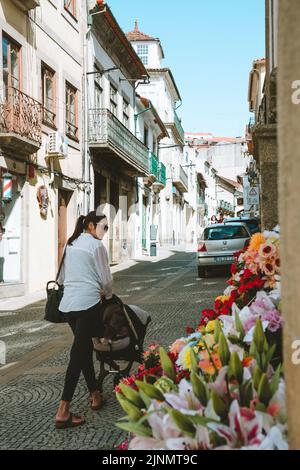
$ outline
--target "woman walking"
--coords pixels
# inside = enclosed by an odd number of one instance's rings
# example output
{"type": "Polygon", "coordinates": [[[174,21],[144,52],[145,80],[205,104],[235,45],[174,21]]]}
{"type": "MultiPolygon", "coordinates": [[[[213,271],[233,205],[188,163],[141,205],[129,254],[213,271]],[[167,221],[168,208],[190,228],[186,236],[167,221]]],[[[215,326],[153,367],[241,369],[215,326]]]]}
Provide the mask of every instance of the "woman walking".
{"type": "Polygon", "coordinates": [[[112,298],[112,278],[106,249],[101,240],[108,229],[106,215],[97,215],[94,211],[85,216],[79,216],[74,232],[67,242],[65,256],[58,282],[64,285],[64,292],[59,309],[65,315],[74,335],[74,339],[70,354],[70,359],[65,378],[64,388],[61,400],[56,416],[55,426],[59,429],[78,426],[85,423],[85,418],[70,413],[70,404],[82,371],[90,394],[91,409],[96,410],[100,409],[102,402],[101,394],[97,389],[96,379],[93,361],[93,348],[92,339],[99,325],[100,318],[101,294],[107,299],[112,298]]]}

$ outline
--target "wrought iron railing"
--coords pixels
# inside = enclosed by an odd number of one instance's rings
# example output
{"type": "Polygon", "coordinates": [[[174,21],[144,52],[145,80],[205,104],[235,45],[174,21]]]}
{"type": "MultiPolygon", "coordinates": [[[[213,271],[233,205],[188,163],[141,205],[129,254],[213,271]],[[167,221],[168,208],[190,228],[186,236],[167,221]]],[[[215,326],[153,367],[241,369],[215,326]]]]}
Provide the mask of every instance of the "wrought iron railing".
{"type": "Polygon", "coordinates": [[[31,97],[17,89],[12,87],[6,87],[5,99],[0,104],[0,133],[15,133],[41,145],[42,139],[42,105],[37,101],[31,97]]]}
{"type": "Polygon", "coordinates": [[[89,112],[89,143],[92,144],[108,145],[110,143],[116,148],[133,160],[147,173],[149,172],[148,148],[140,141],[107,109],[91,109],[89,112]]]}
{"type": "Polygon", "coordinates": [[[159,162],[158,177],[158,181],[164,185],[165,187],[166,183],[166,169],[165,165],[161,162],[159,162]]]}
{"type": "Polygon", "coordinates": [[[180,181],[187,190],[188,188],[188,176],[183,169],[181,165],[179,165],[179,166],[175,172],[175,174],[173,178],[173,180],[178,181],[180,181]]]}
{"type": "Polygon", "coordinates": [[[177,129],[178,135],[179,133],[180,139],[183,143],[184,141],[184,130],[182,126],[181,121],[178,116],[175,110],[174,111],[174,122],[177,129]]]}
{"type": "Polygon", "coordinates": [[[151,175],[154,175],[157,179],[158,177],[158,161],[156,155],[152,152],[149,151],[149,171],[151,175]]]}

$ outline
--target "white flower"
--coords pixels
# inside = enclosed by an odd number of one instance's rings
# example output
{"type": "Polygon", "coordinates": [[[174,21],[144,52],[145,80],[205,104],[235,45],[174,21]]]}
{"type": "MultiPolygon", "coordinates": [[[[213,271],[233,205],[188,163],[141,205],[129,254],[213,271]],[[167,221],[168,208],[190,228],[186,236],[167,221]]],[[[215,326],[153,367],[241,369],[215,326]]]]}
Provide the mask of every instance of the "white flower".
{"type": "Polygon", "coordinates": [[[193,415],[201,413],[199,414],[203,415],[201,411],[203,407],[193,392],[191,383],[186,380],[187,379],[182,379],[179,384],[179,389],[178,393],[165,393],[164,395],[166,400],[172,407],[185,414],[189,414],[193,415]]]}
{"type": "MultiPolygon", "coordinates": [[[[253,326],[248,332],[244,339],[245,344],[246,343],[250,343],[252,342],[255,329],[255,326],[253,326]]],[[[265,331],[267,328],[269,324],[269,321],[264,321],[262,322],[263,330],[265,331]]]]}

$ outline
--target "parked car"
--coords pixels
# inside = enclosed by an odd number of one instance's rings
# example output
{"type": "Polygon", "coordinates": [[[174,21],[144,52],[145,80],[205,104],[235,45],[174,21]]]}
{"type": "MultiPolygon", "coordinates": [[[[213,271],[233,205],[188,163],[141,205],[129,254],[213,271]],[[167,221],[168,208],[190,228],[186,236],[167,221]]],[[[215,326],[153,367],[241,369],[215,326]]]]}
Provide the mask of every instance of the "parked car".
{"type": "Polygon", "coordinates": [[[251,235],[253,235],[255,233],[260,232],[260,219],[256,217],[248,217],[242,216],[244,217],[228,218],[224,221],[226,223],[239,222],[245,223],[250,231],[251,235]]]}
{"type": "Polygon", "coordinates": [[[245,223],[239,222],[235,222],[231,224],[226,221],[227,223],[211,225],[205,228],[198,245],[198,271],[199,277],[205,277],[207,271],[219,266],[231,265],[234,260],[234,253],[248,246],[251,236],[250,231],[245,223]]]}

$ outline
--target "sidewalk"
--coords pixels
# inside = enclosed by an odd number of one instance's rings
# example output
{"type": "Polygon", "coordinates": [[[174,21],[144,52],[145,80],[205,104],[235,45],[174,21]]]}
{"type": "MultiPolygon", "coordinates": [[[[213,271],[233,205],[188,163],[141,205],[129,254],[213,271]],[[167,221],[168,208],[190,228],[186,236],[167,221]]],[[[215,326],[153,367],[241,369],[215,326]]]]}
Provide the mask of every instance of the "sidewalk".
{"type": "MultiPolygon", "coordinates": [[[[146,262],[157,263],[172,256],[176,252],[195,252],[195,247],[191,244],[182,245],[184,244],[174,246],[170,245],[166,245],[162,247],[158,247],[158,253],[156,257],[151,257],[148,255],[142,255],[137,257],[133,260],[129,260],[122,262],[117,265],[111,267],[112,274],[128,269],[140,262],[146,262]]],[[[29,305],[46,299],[46,294],[45,289],[43,289],[33,293],[18,297],[13,297],[6,299],[0,300],[0,311],[13,311],[21,309],[29,305]]]]}

